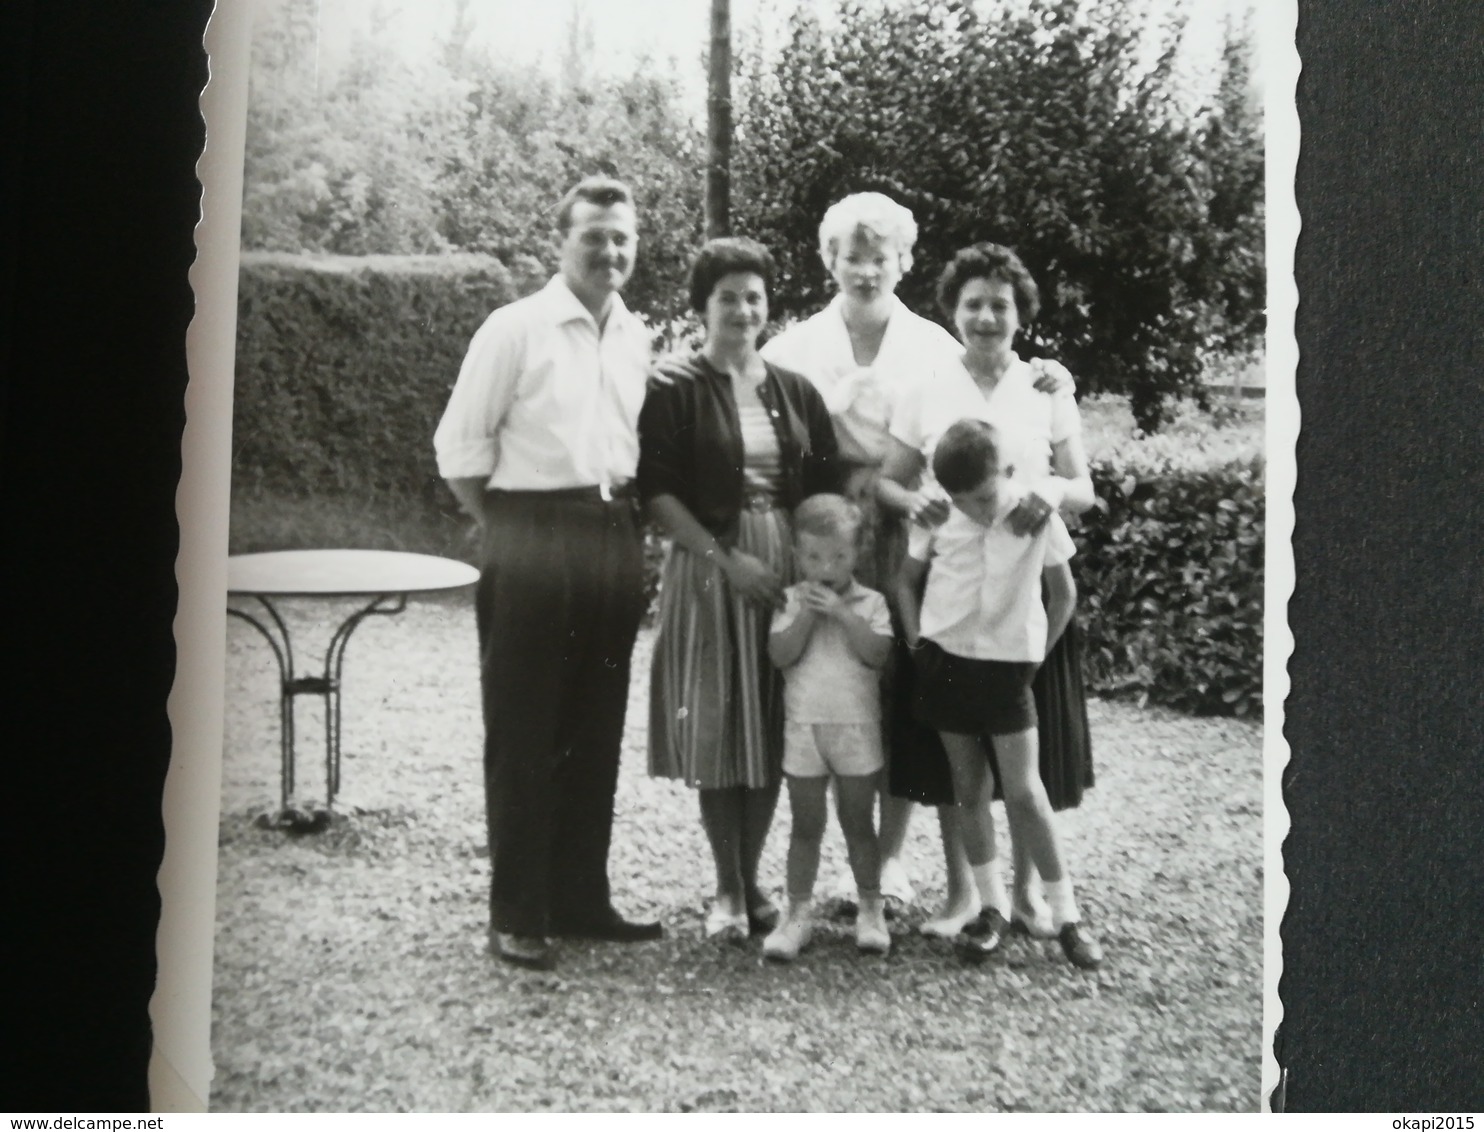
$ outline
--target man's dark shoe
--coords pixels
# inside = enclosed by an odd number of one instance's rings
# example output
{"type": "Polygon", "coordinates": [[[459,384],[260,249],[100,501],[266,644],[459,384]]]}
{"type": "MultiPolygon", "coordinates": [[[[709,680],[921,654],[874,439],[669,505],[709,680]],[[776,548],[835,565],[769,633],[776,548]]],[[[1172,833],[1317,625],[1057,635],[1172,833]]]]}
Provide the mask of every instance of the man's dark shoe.
{"type": "Polygon", "coordinates": [[[1007,931],[1008,925],[1003,915],[994,908],[985,906],[977,916],[966,925],[954,939],[955,951],[963,961],[970,963],[982,963],[998,949],[1007,931]]]}
{"type": "Polygon", "coordinates": [[[496,957],[507,963],[533,970],[549,971],[554,969],[555,964],[551,949],[543,938],[492,931],[490,935],[490,951],[496,957]]]}
{"type": "Polygon", "coordinates": [[[1103,960],[1103,951],[1097,940],[1088,929],[1076,922],[1064,924],[1057,937],[1068,960],[1076,966],[1083,969],[1094,969],[1100,966],[1103,960]]]}
{"type": "Polygon", "coordinates": [[[659,922],[641,922],[627,920],[615,910],[609,909],[597,916],[568,919],[553,919],[550,932],[554,937],[626,943],[658,940],[663,937],[663,928],[659,922]]]}

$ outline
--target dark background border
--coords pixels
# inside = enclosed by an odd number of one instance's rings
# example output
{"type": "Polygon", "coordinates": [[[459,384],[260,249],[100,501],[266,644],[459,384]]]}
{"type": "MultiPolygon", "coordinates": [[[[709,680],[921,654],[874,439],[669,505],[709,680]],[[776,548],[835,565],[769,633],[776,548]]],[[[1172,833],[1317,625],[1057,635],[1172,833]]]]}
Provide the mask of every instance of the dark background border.
{"type": "MultiPolygon", "coordinates": [[[[1287,1017],[1278,1040],[1290,1110],[1451,1110],[1484,1108],[1470,1020],[1479,1014],[1481,660],[1480,443],[1480,66],[1484,20],[1473,0],[1382,4],[1319,0],[1300,3],[1301,88],[1300,399],[1298,578],[1290,616],[1297,638],[1287,732],[1295,757],[1285,779],[1295,829],[1285,850],[1293,894],[1285,927],[1287,1017]]],[[[174,510],[198,189],[193,170],[205,136],[196,102],[208,72],[200,41],[211,6],[206,0],[13,0],[3,7],[5,151],[10,169],[0,181],[6,238],[0,270],[0,359],[4,365],[5,633],[11,665],[5,828],[14,899],[5,917],[12,956],[3,969],[14,1055],[3,1108],[37,1111],[144,1110],[161,826],[158,804],[171,742],[164,706],[174,672],[174,510]]]]}

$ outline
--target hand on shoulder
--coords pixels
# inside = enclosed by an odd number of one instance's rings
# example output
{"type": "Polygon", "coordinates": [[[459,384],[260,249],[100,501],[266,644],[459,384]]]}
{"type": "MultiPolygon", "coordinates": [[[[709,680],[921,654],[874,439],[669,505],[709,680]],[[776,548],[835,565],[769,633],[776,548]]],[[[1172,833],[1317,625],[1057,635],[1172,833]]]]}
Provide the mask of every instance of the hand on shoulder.
{"type": "Polygon", "coordinates": [[[692,380],[700,376],[701,372],[697,359],[698,355],[686,354],[667,354],[654,361],[649,371],[649,379],[652,384],[661,385],[672,385],[679,381],[692,380]]]}
{"type": "Polygon", "coordinates": [[[941,489],[925,488],[914,493],[908,514],[909,521],[917,525],[928,528],[936,528],[948,519],[951,508],[950,501],[941,489]]]}
{"type": "Polygon", "coordinates": [[[1038,391],[1051,394],[1075,392],[1075,380],[1069,370],[1060,362],[1052,359],[1036,358],[1029,361],[1034,378],[1034,386],[1038,391]]]}

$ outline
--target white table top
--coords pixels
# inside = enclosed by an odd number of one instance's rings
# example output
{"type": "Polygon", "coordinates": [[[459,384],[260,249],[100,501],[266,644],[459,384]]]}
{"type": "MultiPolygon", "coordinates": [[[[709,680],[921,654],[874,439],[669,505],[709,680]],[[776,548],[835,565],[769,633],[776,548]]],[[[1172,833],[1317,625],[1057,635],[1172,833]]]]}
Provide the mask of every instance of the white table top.
{"type": "Polygon", "coordinates": [[[279,551],[231,556],[228,560],[228,593],[237,594],[316,596],[401,594],[452,589],[475,583],[479,577],[478,569],[458,561],[436,556],[394,551],[337,549],[279,551]]]}

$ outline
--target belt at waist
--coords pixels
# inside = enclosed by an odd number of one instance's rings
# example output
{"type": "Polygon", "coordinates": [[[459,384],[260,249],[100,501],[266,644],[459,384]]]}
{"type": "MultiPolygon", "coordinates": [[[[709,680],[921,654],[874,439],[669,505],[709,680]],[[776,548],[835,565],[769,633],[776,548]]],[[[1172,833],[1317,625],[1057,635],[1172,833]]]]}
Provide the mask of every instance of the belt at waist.
{"type": "Polygon", "coordinates": [[[537,501],[603,503],[617,501],[630,502],[637,499],[637,488],[633,481],[615,485],[598,485],[542,490],[537,489],[529,490],[487,489],[486,497],[537,501]]]}
{"type": "Polygon", "coordinates": [[[774,509],[780,505],[776,493],[763,489],[749,486],[744,491],[742,509],[758,513],[765,513],[774,509]]]}

